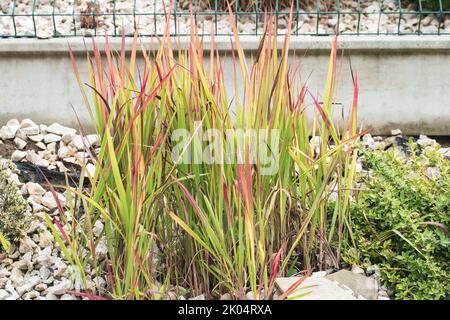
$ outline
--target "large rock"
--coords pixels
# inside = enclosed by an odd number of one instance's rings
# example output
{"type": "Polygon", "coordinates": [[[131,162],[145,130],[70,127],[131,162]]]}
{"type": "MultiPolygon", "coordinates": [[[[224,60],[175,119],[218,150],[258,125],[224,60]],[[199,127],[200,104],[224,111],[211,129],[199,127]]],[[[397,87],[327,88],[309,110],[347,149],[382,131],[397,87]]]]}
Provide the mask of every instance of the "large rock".
{"type": "Polygon", "coordinates": [[[378,300],[378,286],[376,280],[373,279],[360,274],[355,273],[347,270],[341,270],[337,272],[326,276],[327,279],[338,282],[342,286],[350,288],[355,294],[363,297],[369,300],[378,300]]]}
{"type": "MultiPolygon", "coordinates": [[[[316,276],[312,276],[305,279],[300,286],[287,297],[294,300],[357,300],[362,298],[360,297],[356,297],[349,288],[343,288],[333,281],[323,276],[323,274],[319,274],[316,276]]],[[[275,280],[275,284],[278,290],[283,293],[289,289],[289,288],[302,278],[299,277],[291,277],[287,278],[278,278],[275,280]]]]}

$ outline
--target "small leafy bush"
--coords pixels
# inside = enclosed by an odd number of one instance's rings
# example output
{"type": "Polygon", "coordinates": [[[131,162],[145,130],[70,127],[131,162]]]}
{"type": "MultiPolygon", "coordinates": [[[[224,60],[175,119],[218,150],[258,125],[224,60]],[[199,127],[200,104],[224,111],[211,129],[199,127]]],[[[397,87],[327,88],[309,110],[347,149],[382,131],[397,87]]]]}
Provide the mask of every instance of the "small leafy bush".
{"type": "MultiPolygon", "coordinates": [[[[442,4],[442,8],[443,10],[450,9],[450,0],[422,0],[422,8],[424,9],[435,10],[439,10],[440,8],[440,4],[442,4]]],[[[419,0],[416,1],[419,2],[419,0]]]]}
{"type": "Polygon", "coordinates": [[[20,239],[28,226],[29,220],[26,215],[27,207],[27,203],[21,195],[16,182],[12,179],[12,175],[16,173],[17,169],[12,162],[0,158],[0,238],[2,246],[6,246],[7,241],[16,241],[20,239]]]}
{"type": "Polygon", "coordinates": [[[406,160],[398,155],[395,150],[366,152],[363,157],[368,171],[361,179],[365,185],[352,214],[353,237],[356,247],[347,251],[345,260],[350,263],[360,263],[365,266],[374,265],[380,266],[382,280],[387,287],[394,291],[395,299],[441,299],[449,296],[450,288],[450,270],[447,265],[450,260],[450,241],[448,230],[450,219],[450,162],[444,159],[437,147],[428,146],[422,153],[416,144],[409,142],[410,159],[406,160]]]}

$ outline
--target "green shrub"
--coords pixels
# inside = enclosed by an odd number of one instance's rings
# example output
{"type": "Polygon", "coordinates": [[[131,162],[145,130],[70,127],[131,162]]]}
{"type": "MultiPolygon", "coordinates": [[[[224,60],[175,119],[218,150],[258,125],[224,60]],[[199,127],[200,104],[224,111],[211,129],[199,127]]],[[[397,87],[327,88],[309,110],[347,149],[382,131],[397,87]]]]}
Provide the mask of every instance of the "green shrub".
{"type": "Polygon", "coordinates": [[[0,240],[3,247],[7,241],[16,241],[20,239],[28,226],[29,220],[26,215],[27,207],[27,203],[21,195],[17,185],[12,178],[12,174],[16,173],[16,168],[12,162],[0,158],[0,240]]]}
{"type": "Polygon", "coordinates": [[[450,221],[450,162],[444,159],[437,147],[426,147],[422,154],[417,145],[410,141],[409,145],[411,156],[409,160],[405,160],[394,151],[374,151],[365,153],[363,158],[369,172],[361,177],[365,186],[359,196],[358,202],[352,211],[353,236],[355,248],[348,250],[344,259],[349,263],[359,263],[365,266],[374,265],[380,266],[383,283],[394,292],[395,297],[399,299],[439,299],[448,297],[450,290],[450,271],[448,264],[450,257],[448,228],[450,221]]]}
{"type": "MultiPolygon", "coordinates": [[[[440,8],[440,3],[442,3],[442,9],[450,9],[450,0],[422,0],[422,8],[426,10],[439,10],[440,8]]],[[[419,0],[415,0],[418,2],[419,2],[419,0]]]]}

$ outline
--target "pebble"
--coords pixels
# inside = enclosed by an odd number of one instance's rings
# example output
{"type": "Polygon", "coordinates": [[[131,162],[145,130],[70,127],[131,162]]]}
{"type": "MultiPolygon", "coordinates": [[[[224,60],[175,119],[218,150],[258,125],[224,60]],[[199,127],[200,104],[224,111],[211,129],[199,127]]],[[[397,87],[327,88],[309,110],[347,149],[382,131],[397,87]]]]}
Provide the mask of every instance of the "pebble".
{"type": "Polygon", "coordinates": [[[44,195],[46,192],[46,190],[40,185],[38,183],[28,182],[26,185],[27,191],[29,195],[44,195]]]}
{"type": "Polygon", "coordinates": [[[49,144],[54,142],[58,142],[61,141],[62,137],[58,135],[51,133],[50,134],[46,134],[44,137],[44,143],[49,144]]]}
{"type": "Polygon", "coordinates": [[[7,291],[3,289],[0,289],[0,300],[6,300],[9,296],[10,298],[10,293],[7,291]]]}
{"type": "Polygon", "coordinates": [[[40,134],[36,135],[27,137],[34,142],[36,143],[40,142],[44,140],[44,135],[40,134]]]}
{"type": "Polygon", "coordinates": [[[57,123],[53,123],[52,125],[48,126],[46,131],[49,133],[60,136],[68,135],[72,135],[76,133],[76,131],[75,129],[66,127],[61,125],[57,123]]]}
{"type": "Polygon", "coordinates": [[[16,137],[14,140],[15,145],[21,150],[25,148],[27,144],[27,142],[21,139],[16,137]]]}
{"type": "Polygon", "coordinates": [[[353,265],[351,271],[356,274],[360,274],[364,275],[365,274],[364,270],[360,267],[356,265],[353,265]]]}
{"type": "Polygon", "coordinates": [[[38,125],[35,124],[32,120],[28,119],[25,119],[21,122],[20,129],[27,137],[30,136],[37,135],[40,133],[40,129],[38,125]]]}
{"type": "Polygon", "coordinates": [[[37,166],[46,167],[50,166],[49,165],[49,161],[45,159],[44,159],[40,156],[33,150],[28,150],[27,153],[26,157],[27,161],[28,161],[37,166]]]}
{"type": "Polygon", "coordinates": [[[15,135],[15,131],[14,133],[8,126],[3,126],[0,130],[0,138],[3,140],[10,140],[14,139],[15,135]]]}
{"type": "Polygon", "coordinates": [[[27,155],[27,152],[18,150],[15,150],[12,155],[11,158],[11,160],[18,162],[22,161],[27,155]]]}
{"type": "Polygon", "coordinates": [[[76,296],[69,294],[65,294],[61,296],[60,300],[79,300],[76,296]]]}
{"type": "Polygon", "coordinates": [[[72,285],[71,281],[69,279],[65,279],[58,283],[58,284],[48,288],[48,292],[58,296],[65,294],[66,292],[67,291],[71,289],[71,285],[72,285]]]}
{"type": "Polygon", "coordinates": [[[53,246],[54,237],[53,236],[47,229],[39,234],[39,246],[42,248],[47,248],[53,246]]]}
{"type": "MultiPolygon", "coordinates": [[[[58,204],[52,192],[48,191],[42,198],[40,203],[48,209],[51,210],[58,208],[58,204]]],[[[62,195],[58,193],[56,193],[56,196],[59,201],[60,205],[64,207],[66,204],[66,198],[62,195]]]]}
{"type": "Polygon", "coordinates": [[[428,146],[432,146],[436,144],[436,141],[433,139],[431,139],[424,135],[420,135],[418,140],[416,141],[418,145],[422,146],[423,147],[428,146]]]}

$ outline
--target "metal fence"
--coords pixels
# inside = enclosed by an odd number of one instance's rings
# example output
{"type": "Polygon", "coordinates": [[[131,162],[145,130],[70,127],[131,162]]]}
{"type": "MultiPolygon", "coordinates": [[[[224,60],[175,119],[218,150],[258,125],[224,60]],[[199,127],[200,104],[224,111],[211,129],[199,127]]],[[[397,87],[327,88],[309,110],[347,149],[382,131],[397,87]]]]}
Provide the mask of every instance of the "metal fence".
{"type": "MultiPolygon", "coordinates": [[[[191,14],[200,34],[230,35],[232,32],[230,14],[224,4],[225,0],[179,0],[170,5],[170,0],[163,1],[159,0],[0,0],[0,37],[33,38],[44,38],[78,36],[95,36],[102,35],[119,36],[123,33],[129,37],[137,30],[141,36],[149,36],[162,35],[168,19],[170,34],[183,36],[189,34],[192,27],[191,14]]],[[[335,1],[325,0],[294,0],[293,9],[292,34],[297,35],[329,35],[333,34],[366,35],[450,35],[450,0],[339,0],[335,1]]],[[[269,8],[262,3],[271,2],[270,12],[274,15],[277,22],[279,35],[287,32],[289,9],[286,5],[287,0],[230,0],[233,18],[237,22],[238,32],[242,35],[260,35],[263,31],[265,14],[269,8]]]]}

